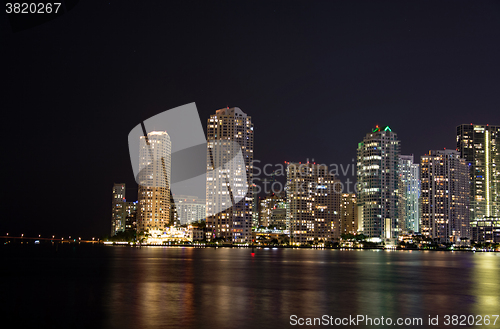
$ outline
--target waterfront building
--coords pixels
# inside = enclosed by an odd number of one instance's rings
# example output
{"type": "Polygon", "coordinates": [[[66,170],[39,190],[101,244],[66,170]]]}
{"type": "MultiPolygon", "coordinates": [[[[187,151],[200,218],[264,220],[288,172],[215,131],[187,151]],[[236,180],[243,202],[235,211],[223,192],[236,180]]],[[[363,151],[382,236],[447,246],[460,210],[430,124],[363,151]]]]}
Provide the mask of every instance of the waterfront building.
{"type": "Polygon", "coordinates": [[[140,137],[139,171],[138,180],[139,187],[138,194],[138,205],[137,228],[139,232],[162,231],[170,225],[171,199],[171,194],[168,180],[171,172],[171,143],[169,135],[164,131],[153,131],[144,136],[140,137]]]}
{"type": "Polygon", "coordinates": [[[356,194],[352,193],[343,193],[341,196],[341,202],[340,209],[341,213],[340,222],[340,234],[357,234],[358,228],[358,210],[357,199],[356,194]]]}
{"type": "Polygon", "coordinates": [[[439,243],[458,243],[462,240],[470,240],[469,205],[469,195],[470,191],[469,180],[469,173],[467,161],[460,157],[460,153],[454,150],[437,150],[421,157],[421,226],[420,230],[423,235],[439,243]]]}
{"type": "Polygon", "coordinates": [[[362,142],[358,143],[357,154],[357,177],[359,230],[372,241],[377,242],[383,241],[394,242],[399,233],[399,207],[398,203],[399,199],[399,177],[398,172],[400,149],[400,142],[389,126],[382,128],[377,126],[365,136],[362,142]]]}
{"type": "Polygon", "coordinates": [[[133,201],[135,202],[125,202],[124,206],[125,212],[125,231],[135,231],[137,228],[137,211],[138,201],[133,201]]]}
{"type": "Polygon", "coordinates": [[[420,213],[420,173],[419,164],[414,163],[414,155],[399,155],[399,215],[400,233],[405,234],[411,234],[419,231],[420,213]]]}
{"type": "Polygon", "coordinates": [[[287,229],[290,235],[290,241],[291,245],[300,245],[339,241],[340,201],[340,197],[342,188],[339,180],[332,174],[328,171],[328,166],[319,164],[307,163],[288,163],[287,170],[287,184],[286,188],[287,208],[287,229]]]}
{"type": "MultiPolygon", "coordinates": [[[[253,191],[251,187],[253,175],[253,165],[254,137],[251,117],[237,107],[217,110],[215,114],[211,115],[207,123],[207,177],[206,200],[206,220],[207,240],[221,238],[229,242],[243,244],[252,242],[252,213],[253,191]],[[236,142],[243,157],[244,164],[237,164],[235,168],[226,153],[227,148],[232,148],[236,142]],[[246,176],[246,183],[242,180],[241,175],[246,176]]],[[[229,156],[234,158],[234,153],[229,156]]]]}
{"type": "Polygon", "coordinates": [[[500,243],[500,218],[488,217],[478,219],[473,219],[471,222],[471,229],[472,241],[476,243],[500,243]]]}
{"type": "Polygon", "coordinates": [[[112,207],[111,230],[111,236],[113,236],[119,232],[125,231],[126,221],[126,215],[125,208],[124,204],[126,200],[125,197],[125,183],[119,184],[114,184],[112,192],[112,207]]]}
{"type": "Polygon", "coordinates": [[[484,218],[496,218],[500,217],[500,126],[486,125],[463,124],[457,127],[457,149],[460,153],[461,157],[465,159],[469,166],[469,172],[471,180],[470,195],[471,221],[479,222],[484,218]]]}

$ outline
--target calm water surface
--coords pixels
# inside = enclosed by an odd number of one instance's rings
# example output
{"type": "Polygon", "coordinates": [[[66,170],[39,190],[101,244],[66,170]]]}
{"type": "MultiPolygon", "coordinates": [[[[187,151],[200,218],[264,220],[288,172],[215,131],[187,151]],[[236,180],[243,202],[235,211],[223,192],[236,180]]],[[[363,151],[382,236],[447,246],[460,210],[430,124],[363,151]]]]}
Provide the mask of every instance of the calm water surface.
{"type": "MultiPolygon", "coordinates": [[[[56,251],[51,247],[35,248],[2,249],[1,283],[2,300],[1,309],[2,322],[16,324],[9,327],[50,328],[291,328],[289,316],[307,317],[363,315],[371,317],[422,317],[426,329],[428,316],[439,316],[441,324],[445,315],[500,314],[500,254],[485,253],[399,251],[357,251],[290,249],[256,249],[253,256],[250,249],[208,249],[148,247],[144,248],[91,246],[69,246],[56,251]]],[[[494,328],[500,328],[500,318],[494,328]]],[[[476,326],[485,329],[489,326],[476,326]]]]}

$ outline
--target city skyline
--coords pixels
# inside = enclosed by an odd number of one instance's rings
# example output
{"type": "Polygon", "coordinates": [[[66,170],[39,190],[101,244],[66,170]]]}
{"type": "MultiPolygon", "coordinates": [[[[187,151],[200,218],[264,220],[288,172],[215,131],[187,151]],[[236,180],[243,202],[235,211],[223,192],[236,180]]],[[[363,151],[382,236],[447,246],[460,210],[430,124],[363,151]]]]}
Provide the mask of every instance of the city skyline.
{"type": "Polygon", "coordinates": [[[93,1],[66,0],[59,3],[7,2],[0,30],[3,87],[0,102],[4,121],[3,166],[0,231],[2,260],[3,322],[25,328],[283,328],[291,326],[411,327],[500,326],[500,283],[500,0],[311,1],[93,1]]]}
{"type": "Polygon", "coordinates": [[[500,24],[497,19],[498,5],[491,3],[434,2],[431,7],[419,2],[383,4],[366,3],[305,3],[291,1],[285,7],[277,3],[248,5],[242,4],[179,4],[157,3],[155,11],[140,12],[128,2],[110,3],[80,3],[70,12],[50,22],[14,34],[7,24],[0,31],[6,51],[1,55],[6,63],[26,63],[6,67],[6,87],[3,100],[8,125],[6,136],[16,136],[17,144],[5,144],[7,154],[16,154],[16,162],[6,162],[9,172],[26,171],[31,175],[8,175],[4,181],[10,189],[3,199],[6,217],[17,219],[0,223],[0,230],[37,235],[102,235],[110,232],[109,223],[101,219],[109,213],[109,190],[113,183],[125,183],[130,200],[136,200],[135,178],[129,169],[126,137],[130,129],[146,118],[181,104],[196,102],[203,121],[218,108],[234,105],[251,112],[258,133],[255,139],[256,158],[272,163],[315,159],[322,163],[349,163],[355,156],[354,145],[344,141],[358,140],[376,124],[390,125],[404,142],[401,153],[420,155],[431,149],[456,149],[456,126],[466,123],[496,124],[500,122],[498,84],[500,48],[500,24]],[[57,198],[59,210],[39,221],[39,211],[51,200],[45,195],[57,198]],[[26,185],[31,187],[34,198],[28,208],[19,197],[26,185]],[[73,200],[85,200],[89,209],[84,213],[72,211],[73,200]],[[71,193],[63,192],[69,179],[75,181],[80,187],[71,193]],[[32,136],[37,136],[36,147],[21,153],[17,145],[32,145],[32,136]],[[231,28],[212,17],[224,17],[239,22],[231,28]],[[191,21],[193,29],[171,29],[191,21]],[[95,24],[82,24],[93,12],[95,24]],[[122,17],[129,17],[133,24],[123,24],[122,17]],[[250,17],[258,17],[262,24],[256,24],[250,17]],[[155,29],[141,21],[155,22],[155,29]]]}
{"type": "MultiPolygon", "coordinates": [[[[400,155],[401,142],[389,126],[373,128],[358,145],[356,194],[347,194],[337,172],[326,165],[313,162],[295,163],[286,162],[287,182],[278,192],[272,194],[279,170],[274,171],[270,174],[258,169],[259,173],[255,178],[260,181],[260,173],[265,172],[264,183],[273,182],[271,190],[263,199],[253,197],[257,190],[252,174],[253,164],[253,125],[250,117],[240,109],[227,107],[219,110],[207,120],[207,154],[206,205],[203,209],[197,197],[177,196],[187,202],[176,207],[169,202],[167,215],[180,212],[179,222],[167,219],[160,227],[146,227],[144,218],[145,200],[138,199],[137,231],[162,235],[168,226],[194,223],[201,219],[206,221],[206,240],[219,239],[223,241],[247,244],[256,239],[252,235],[257,217],[259,227],[269,227],[276,208],[283,208],[283,214],[279,215],[277,210],[275,221],[293,246],[321,242],[340,242],[340,235],[362,233],[372,242],[394,243],[401,236],[418,233],[442,243],[449,242],[468,245],[473,235],[477,239],[481,233],[477,227],[486,225],[477,222],[469,205],[477,186],[497,184],[498,176],[496,169],[497,153],[495,134],[498,129],[492,125],[493,135],[484,145],[494,145],[485,152],[481,142],[473,144],[482,161],[477,160],[476,166],[472,166],[471,159],[462,158],[463,150],[432,150],[420,157],[420,164],[415,163],[414,155],[400,155]],[[491,181],[482,180],[475,184],[471,176],[478,164],[482,164],[483,172],[490,170],[491,181]],[[235,152],[229,152],[228,145],[234,141],[242,153],[245,162],[239,165],[232,160],[235,152]],[[243,181],[237,173],[243,170],[245,177],[243,181]],[[189,220],[187,210],[194,218],[189,220]],[[281,197],[283,206],[277,202],[281,197]],[[471,226],[476,230],[472,235],[471,226]]],[[[153,131],[141,137],[139,188],[164,186],[169,191],[171,145],[168,133],[153,131]]],[[[125,231],[125,217],[129,218],[135,203],[125,202],[125,184],[115,184],[113,190],[112,213],[112,234],[125,231]]],[[[472,125],[469,131],[480,131],[489,137],[486,126],[472,125]]],[[[457,127],[457,146],[463,146],[460,136],[464,124],[457,127]]],[[[495,216],[483,216],[479,219],[499,219],[495,216]]],[[[491,206],[486,202],[487,207],[496,211],[496,202],[491,206]]],[[[343,176],[350,171],[342,169],[343,176]]],[[[479,241],[489,241],[485,236],[479,241]]],[[[497,231],[494,224],[490,231],[497,231]]]]}

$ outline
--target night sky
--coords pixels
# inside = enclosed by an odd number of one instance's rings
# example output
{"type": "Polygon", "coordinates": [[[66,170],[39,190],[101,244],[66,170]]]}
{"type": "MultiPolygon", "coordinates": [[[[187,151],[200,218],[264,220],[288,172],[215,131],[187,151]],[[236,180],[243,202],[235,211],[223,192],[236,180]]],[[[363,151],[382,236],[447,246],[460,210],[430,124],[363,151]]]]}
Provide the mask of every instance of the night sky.
{"type": "Polygon", "coordinates": [[[122,1],[81,1],[69,12],[47,23],[14,33],[5,12],[0,15],[1,103],[3,123],[2,163],[3,171],[0,234],[99,236],[110,233],[112,183],[127,183],[128,201],[134,201],[137,193],[128,152],[127,135],[134,126],[157,113],[195,101],[204,127],[210,114],[221,108],[237,106],[252,117],[255,127],[255,158],[267,163],[313,159],[322,163],[352,163],[358,142],[376,125],[389,125],[399,136],[404,154],[415,154],[417,158],[431,149],[455,148],[456,126],[463,123],[500,124],[500,1],[366,1],[229,2],[189,1],[122,1]]]}

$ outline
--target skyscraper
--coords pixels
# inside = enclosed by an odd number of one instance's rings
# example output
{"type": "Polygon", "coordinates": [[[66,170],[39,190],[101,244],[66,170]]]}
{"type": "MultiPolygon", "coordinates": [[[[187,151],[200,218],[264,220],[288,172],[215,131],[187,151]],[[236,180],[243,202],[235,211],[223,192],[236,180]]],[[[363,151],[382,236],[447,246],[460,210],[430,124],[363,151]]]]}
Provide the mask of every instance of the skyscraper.
{"type": "Polygon", "coordinates": [[[251,117],[244,113],[241,109],[235,107],[217,110],[215,114],[211,115],[207,123],[207,162],[206,217],[207,239],[222,238],[229,242],[240,243],[250,243],[252,239],[252,213],[253,191],[251,187],[253,175],[253,145],[254,137],[251,117]],[[244,168],[231,167],[230,160],[225,153],[228,146],[230,149],[235,141],[239,145],[244,159],[244,168]],[[241,172],[246,176],[246,186],[242,186],[241,178],[232,178],[231,174],[241,172]],[[219,166],[224,166],[224,170],[216,170],[219,166]]]}
{"type": "Polygon", "coordinates": [[[153,131],[144,136],[140,136],[140,151],[138,183],[139,183],[138,198],[138,219],[137,228],[139,232],[143,231],[146,232],[152,230],[163,231],[170,223],[170,210],[171,198],[170,189],[168,181],[171,171],[171,143],[169,135],[164,131],[153,131]]]}
{"type": "Polygon", "coordinates": [[[324,165],[308,163],[303,164],[295,163],[289,163],[287,169],[287,184],[286,188],[287,206],[287,226],[290,236],[290,245],[296,245],[311,244],[316,241],[333,242],[339,240],[340,204],[341,185],[334,175],[329,172],[328,166],[324,165]]]}
{"type": "Polygon", "coordinates": [[[426,236],[437,242],[443,243],[450,242],[455,243],[465,239],[470,239],[469,211],[469,192],[470,194],[468,166],[467,161],[460,157],[460,153],[454,150],[439,150],[437,151],[430,151],[429,154],[421,157],[421,202],[422,206],[421,233],[426,236]]]}
{"type": "Polygon", "coordinates": [[[500,126],[464,124],[457,127],[457,149],[460,153],[461,157],[467,161],[470,167],[470,176],[471,180],[470,193],[471,221],[491,217],[496,218],[500,218],[500,126]]]}
{"type": "Polygon", "coordinates": [[[119,184],[114,184],[113,188],[112,197],[112,207],[111,232],[111,236],[114,236],[116,233],[125,231],[126,221],[126,211],[124,203],[126,202],[125,195],[125,183],[119,184]]]}
{"type": "Polygon", "coordinates": [[[111,237],[118,233],[130,230],[135,229],[136,223],[136,218],[137,202],[126,202],[126,188],[124,183],[119,184],[114,184],[113,188],[112,211],[112,224],[111,237]]]}
{"type": "Polygon", "coordinates": [[[358,216],[360,216],[360,227],[358,229],[362,230],[363,234],[375,241],[386,239],[391,240],[397,238],[399,231],[398,221],[399,217],[398,212],[398,197],[399,181],[398,170],[400,150],[400,141],[388,125],[383,129],[378,126],[365,136],[365,138],[358,144],[357,153],[357,179],[358,201],[358,216]]]}
{"type": "Polygon", "coordinates": [[[420,177],[419,164],[414,164],[414,155],[399,155],[399,215],[400,233],[405,234],[419,232],[420,210],[420,177]]]}
{"type": "Polygon", "coordinates": [[[341,213],[340,226],[340,234],[356,234],[358,230],[358,217],[357,210],[358,212],[357,199],[356,194],[344,193],[341,196],[341,204],[340,209],[341,213]]]}

